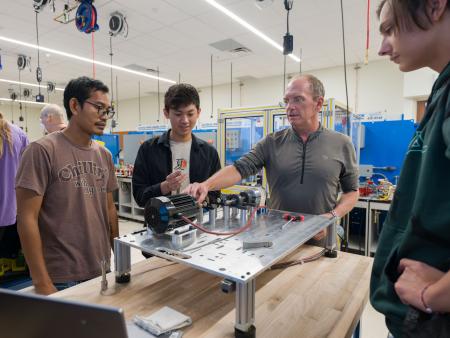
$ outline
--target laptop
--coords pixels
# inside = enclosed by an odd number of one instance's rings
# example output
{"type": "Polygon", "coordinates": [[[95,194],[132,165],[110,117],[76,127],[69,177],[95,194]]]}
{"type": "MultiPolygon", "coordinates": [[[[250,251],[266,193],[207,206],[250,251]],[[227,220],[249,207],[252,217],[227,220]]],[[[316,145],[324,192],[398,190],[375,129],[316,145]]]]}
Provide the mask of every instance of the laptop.
{"type": "Polygon", "coordinates": [[[90,304],[53,298],[44,296],[0,289],[0,336],[7,338],[95,338],[103,337],[114,338],[128,338],[153,337],[152,335],[132,324],[126,324],[122,309],[101,305],[90,304]]]}

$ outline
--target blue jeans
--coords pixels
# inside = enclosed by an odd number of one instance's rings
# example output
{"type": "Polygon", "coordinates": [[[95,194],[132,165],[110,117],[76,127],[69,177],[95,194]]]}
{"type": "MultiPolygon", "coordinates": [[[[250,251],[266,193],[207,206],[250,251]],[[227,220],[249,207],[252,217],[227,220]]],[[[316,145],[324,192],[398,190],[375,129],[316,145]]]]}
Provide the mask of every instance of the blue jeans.
{"type": "Polygon", "coordinates": [[[77,285],[85,281],[68,281],[70,282],[54,283],[53,283],[55,287],[58,291],[61,291],[66,289],[77,285]]]}

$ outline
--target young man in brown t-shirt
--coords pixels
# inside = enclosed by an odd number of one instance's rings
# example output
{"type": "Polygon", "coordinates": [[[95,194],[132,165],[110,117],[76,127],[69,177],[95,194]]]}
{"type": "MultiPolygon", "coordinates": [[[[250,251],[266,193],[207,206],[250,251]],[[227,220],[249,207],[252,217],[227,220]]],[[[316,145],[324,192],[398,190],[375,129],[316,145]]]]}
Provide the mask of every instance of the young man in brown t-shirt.
{"type": "Polygon", "coordinates": [[[18,210],[18,230],[27,262],[30,270],[36,292],[42,294],[50,294],[60,289],[101,275],[101,261],[110,261],[111,246],[113,238],[118,236],[118,221],[112,194],[118,187],[111,155],[109,151],[91,140],[92,135],[102,135],[108,119],[114,115],[107,95],[108,89],[102,82],[85,77],[80,77],[69,82],[64,92],[64,104],[69,122],[68,127],[62,131],[52,133],[29,145],[24,152],[16,179],[16,186],[18,210]]]}

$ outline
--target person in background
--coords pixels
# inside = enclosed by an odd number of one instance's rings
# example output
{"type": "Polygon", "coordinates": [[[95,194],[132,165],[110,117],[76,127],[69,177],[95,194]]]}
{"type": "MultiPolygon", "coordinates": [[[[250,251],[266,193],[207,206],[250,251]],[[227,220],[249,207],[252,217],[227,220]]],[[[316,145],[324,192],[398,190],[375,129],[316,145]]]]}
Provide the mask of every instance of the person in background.
{"type": "Polygon", "coordinates": [[[62,130],[67,127],[67,124],[65,123],[63,111],[61,107],[55,104],[48,104],[43,107],[40,113],[40,120],[42,125],[44,128],[45,135],[53,132],[62,130]]]}
{"type": "Polygon", "coordinates": [[[7,258],[16,258],[21,248],[19,237],[17,231],[17,227],[16,218],[17,210],[15,188],[15,179],[20,159],[25,148],[28,144],[28,139],[24,131],[17,126],[8,122],[0,111],[0,257],[7,258]]]}
{"type": "Polygon", "coordinates": [[[132,180],[134,198],[140,207],[144,207],[149,198],[179,193],[192,182],[205,180],[220,169],[220,162],[218,154],[215,148],[206,142],[196,137],[192,132],[200,115],[200,100],[197,90],[189,84],[177,84],[170,87],[165,94],[164,107],[164,114],[171,124],[171,129],[162,135],[146,141],[140,146],[135,162],[132,180]]]}
{"type": "Polygon", "coordinates": [[[382,42],[378,54],[388,56],[404,73],[428,67],[439,73],[428,99],[425,114],[408,148],[393,201],[380,236],[372,270],[370,299],[374,308],[385,315],[387,327],[394,337],[450,337],[450,115],[450,0],[382,0],[377,11],[379,17],[382,42]]]}
{"type": "Polygon", "coordinates": [[[108,87],[100,81],[84,77],[80,77],[69,82],[64,91],[64,105],[69,123],[64,130],[51,133],[28,146],[24,152],[16,178],[16,189],[18,208],[18,230],[26,260],[29,267],[36,292],[42,294],[50,294],[100,275],[102,261],[109,265],[113,238],[118,236],[118,221],[112,193],[118,186],[111,154],[106,148],[100,146],[91,140],[93,135],[102,135],[108,120],[114,115],[108,96],[108,87]]]}
{"type": "MultiPolygon", "coordinates": [[[[202,183],[194,183],[188,187],[187,192],[202,202],[209,190],[215,190],[228,187],[251,175],[255,174],[265,167],[271,194],[269,204],[272,209],[323,215],[329,218],[342,217],[351,210],[358,200],[358,170],[354,148],[348,136],[326,129],[320,124],[319,113],[322,109],[325,93],[323,85],[319,79],[309,74],[294,77],[287,86],[284,98],[287,117],[291,127],[268,135],[263,139],[248,153],[231,165],[226,167],[202,183]],[[337,202],[339,190],[343,192],[341,198],[337,202]]],[[[309,243],[322,245],[326,234],[324,229],[309,243]]]]}

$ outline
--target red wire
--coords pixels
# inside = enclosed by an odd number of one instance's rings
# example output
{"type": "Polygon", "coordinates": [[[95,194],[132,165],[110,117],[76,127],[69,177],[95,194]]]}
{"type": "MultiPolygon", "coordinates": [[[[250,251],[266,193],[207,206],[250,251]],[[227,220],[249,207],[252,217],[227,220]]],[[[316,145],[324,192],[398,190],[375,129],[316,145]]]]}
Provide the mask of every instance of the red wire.
{"type": "Polygon", "coordinates": [[[95,51],[94,36],[94,32],[91,32],[91,34],[92,40],[91,38],[92,46],[92,59],[93,63],[92,61],[93,71],[93,77],[95,80],[96,75],[95,62],[94,63],[95,59],[95,51]]]}
{"type": "Polygon", "coordinates": [[[252,213],[247,223],[244,227],[240,228],[237,230],[229,232],[218,232],[212,231],[203,227],[200,225],[196,224],[186,217],[181,215],[181,219],[190,224],[196,228],[206,233],[220,236],[222,235],[226,236],[231,235],[235,235],[243,232],[247,230],[251,227],[252,223],[252,222],[257,211],[258,210],[262,208],[266,208],[264,206],[260,206],[256,208],[255,208],[252,213]]]}

